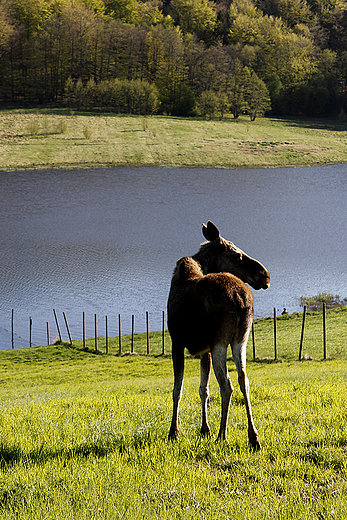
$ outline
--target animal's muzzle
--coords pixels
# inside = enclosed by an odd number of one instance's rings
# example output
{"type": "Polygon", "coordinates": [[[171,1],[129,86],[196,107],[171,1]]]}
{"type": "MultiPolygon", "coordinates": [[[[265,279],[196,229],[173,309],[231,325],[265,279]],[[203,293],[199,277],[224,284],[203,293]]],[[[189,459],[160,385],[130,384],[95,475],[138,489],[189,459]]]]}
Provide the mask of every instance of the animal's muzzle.
{"type": "Polygon", "coordinates": [[[263,273],[262,273],[255,277],[255,283],[253,286],[256,290],[263,289],[265,290],[269,288],[270,284],[270,276],[268,272],[267,271],[263,273]]]}

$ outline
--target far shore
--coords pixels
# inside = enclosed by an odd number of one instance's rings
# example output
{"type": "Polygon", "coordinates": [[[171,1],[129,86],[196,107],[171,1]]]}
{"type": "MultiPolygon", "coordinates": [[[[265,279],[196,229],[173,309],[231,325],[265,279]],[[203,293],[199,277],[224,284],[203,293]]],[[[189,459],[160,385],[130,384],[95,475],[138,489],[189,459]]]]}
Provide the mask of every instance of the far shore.
{"type": "Polygon", "coordinates": [[[338,120],[319,120],[260,118],[252,122],[245,115],[238,119],[226,118],[222,120],[187,119],[165,116],[144,117],[140,116],[118,115],[110,113],[79,113],[64,109],[13,109],[0,111],[0,171],[13,170],[61,168],[90,168],[116,166],[238,168],[257,168],[299,166],[316,166],[347,162],[347,138],[346,123],[338,120]]]}

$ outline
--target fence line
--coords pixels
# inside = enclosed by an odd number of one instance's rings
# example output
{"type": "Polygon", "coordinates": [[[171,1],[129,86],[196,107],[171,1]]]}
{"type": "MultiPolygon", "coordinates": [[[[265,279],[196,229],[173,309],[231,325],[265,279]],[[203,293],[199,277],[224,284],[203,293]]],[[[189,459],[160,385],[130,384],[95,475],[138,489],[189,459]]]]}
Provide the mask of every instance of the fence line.
{"type": "MultiPolygon", "coordinates": [[[[33,321],[31,317],[29,319],[29,341],[16,333],[14,329],[14,311],[12,308],[11,319],[11,331],[4,327],[0,327],[7,332],[11,332],[11,344],[13,350],[14,348],[14,338],[17,337],[28,343],[30,347],[39,345],[33,342],[33,321]]],[[[323,323],[322,327],[323,341],[323,358],[327,360],[326,311],[326,305],[324,302],[323,307],[323,323]]],[[[277,329],[277,312],[275,307],[273,313],[274,341],[274,361],[278,360],[277,329]]],[[[298,359],[301,360],[304,340],[306,313],[307,308],[304,306],[298,359]]],[[[146,310],[146,354],[150,354],[149,312],[146,310]]],[[[134,353],[135,343],[135,315],[131,315],[131,353],[134,353]]],[[[165,311],[162,311],[162,346],[161,353],[165,356],[165,311]]],[[[82,332],[83,348],[86,348],[86,320],[85,313],[83,310],[82,317],[82,332]]],[[[109,354],[109,327],[108,316],[105,316],[105,322],[106,354],[109,354]]],[[[122,354],[122,333],[121,314],[118,315],[119,354],[122,354]]],[[[94,314],[94,331],[95,351],[98,352],[97,314],[94,314]]],[[[62,335],[56,310],[52,309],[59,339],[62,343],[62,335]]],[[[256,360],[255,326],[253,321],[252,326],[253,359],[256,360]]],[[[62,314],[64,319],[70,344],[71,346],[73,342],[65,311],[62,314]]],[[[50,339],[49,322],[46,322],[47,344],[50,345],[50,339]]]]}
{"type": "Polygon", "coordinates": [[[278,358],[277,353],[277,319],[276,312],[276,308],[275,306],[273,313],[274,311],[274,317],[273,315],[274,323],[274,358],[276,362],[278,358]]]}
{"type": "Polygon", "coordinates": [[[299,361],[301,360],[302,352],[303,343],[304,335],[305,322],[306,316],[306,304],[304,307],[303,318],[302,327],[300,343],[299,352],[299,361]]]}
{"type": "MultiPolygon", "coordinates": [[[[326,360],[327,358],[327,346],[326,323],[326,305],[327,304],[323,303],[323,313],[322,311],[323,319],[323,324],[322,328],[323,336],[323,359],[326,360]]],[[[274,335],[274,360],[277,361],[278,359],[277,344],[277,315],[276,308],[274,308],[273,313],[274,335]]],[[[302,353],[304,334],[306,314],[306,304],[304,307],[301,334],[299,350],[299,362],[302,358],[302,353]]],[[[255,347],[255,339],[254,320],[252,326],[252,332],[253,354],[253,360],[257,359],[256,358],[255,347]]]]}
{"type": "Polygon", "coordinates": [[[51,344],[50,343],[50,339],[49,328],[49,322],[46,322],[47,334],[47,345],[51,344]]]}

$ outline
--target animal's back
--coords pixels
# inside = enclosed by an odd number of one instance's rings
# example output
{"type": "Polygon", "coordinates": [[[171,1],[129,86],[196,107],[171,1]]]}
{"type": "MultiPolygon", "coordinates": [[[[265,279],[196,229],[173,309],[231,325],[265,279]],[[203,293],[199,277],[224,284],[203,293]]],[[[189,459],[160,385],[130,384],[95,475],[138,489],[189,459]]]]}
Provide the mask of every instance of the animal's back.
{"type": "Polygon", "coordinates": [[[228,273],[213,273],[190,280],[176,284],[172,284],[168,302],[168,319],[169,331],[173,341],[185,346],[193,356],[209,349],[214,344],[219,342],[232,343],[236,334],[241,338],[250,325],[253,315],[253,296],[251,290],[238,278],[228,273]]]}

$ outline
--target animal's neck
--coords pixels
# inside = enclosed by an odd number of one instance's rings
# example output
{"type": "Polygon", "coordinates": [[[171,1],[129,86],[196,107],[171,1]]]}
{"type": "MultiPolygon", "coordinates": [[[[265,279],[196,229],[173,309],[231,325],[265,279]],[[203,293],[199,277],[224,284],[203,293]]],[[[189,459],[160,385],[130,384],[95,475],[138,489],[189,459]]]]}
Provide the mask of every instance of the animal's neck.
{"type": "Polygon", "coordinates": [[[199,263],[204,274],[218,272],[217,264],[216,260],[216,256],[214,253],[215,246],[211,243],[207,243],[202,245],[199,250],[192,258],[199,263]]]}

